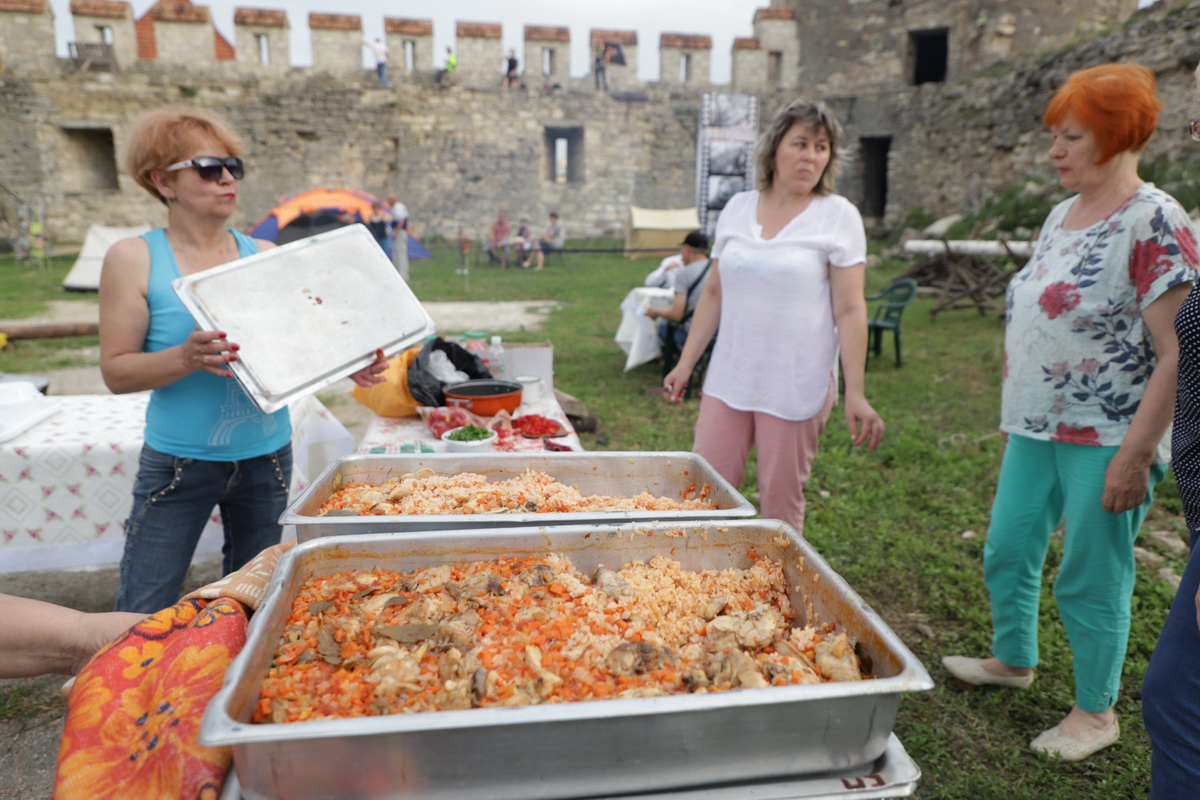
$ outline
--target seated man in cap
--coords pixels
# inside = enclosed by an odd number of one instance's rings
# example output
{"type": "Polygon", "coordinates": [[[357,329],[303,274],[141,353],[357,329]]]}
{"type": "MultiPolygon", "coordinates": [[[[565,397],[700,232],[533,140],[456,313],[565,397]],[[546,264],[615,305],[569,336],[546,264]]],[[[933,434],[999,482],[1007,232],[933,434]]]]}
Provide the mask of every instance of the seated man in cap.
{"type": "Polygon", "coordinates": [[[666,344],[668,322],[676,323],[674,334],[678,350],[686,340],[691,316],[701,296],[701,292],[709,274],[710,261],[707,256],[708,238],[699,231],[693,231],[686,236],[681,245],[680,255],[683,265],[669,273],[674,294],[672,308],[664,310],[650,307],[645,312],[648,317],[659,319],[659,338],[661,343],[666,344]]]}

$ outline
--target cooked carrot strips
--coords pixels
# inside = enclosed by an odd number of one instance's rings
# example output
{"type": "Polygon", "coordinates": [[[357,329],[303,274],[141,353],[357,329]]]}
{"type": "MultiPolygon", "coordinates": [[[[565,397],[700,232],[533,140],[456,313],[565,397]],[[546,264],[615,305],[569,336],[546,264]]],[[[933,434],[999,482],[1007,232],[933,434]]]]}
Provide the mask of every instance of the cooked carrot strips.
{"type": "MultiPolygon", "coordinates": [[[[827,680],[814,668],[816,647],[824,637],[841,636],[833,623],[795,629],[781,563],[754,553],[750,568],[690,572],[665,556],[629,563],[614,573],[623,589],[610,595],[596,578],[577,572],[565,556],[554,553],[431,566],[404,573],[382,568],[339,571],[309,578],[298,588],[251,717],[261,723],[575,701],[740,688],[748,663],[762,675],[749,685],[815,683],[827,680]],[[724,610],[715,618],[704,610],[717,601],[724,610]]],[[[853,646],[828,649],[854,655],[853,646]]]]}

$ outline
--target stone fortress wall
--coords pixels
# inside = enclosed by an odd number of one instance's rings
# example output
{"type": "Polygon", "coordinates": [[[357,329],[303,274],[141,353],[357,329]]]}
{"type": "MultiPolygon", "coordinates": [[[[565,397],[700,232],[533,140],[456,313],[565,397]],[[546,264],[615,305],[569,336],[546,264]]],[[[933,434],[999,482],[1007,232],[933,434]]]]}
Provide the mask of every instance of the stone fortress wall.
{"type": "Polygon", "coordinates": [[[678,209],[695,203],[695,146],[701,92],[733,91],[757,93],[764,124],[774,108],[802,91],[835,105],[847,130],[847,166],[838,188],[872,219],[895,224],[912,205],[940,215],[974,206],[1023,175],[1048,176],[1040,120],[1046,99],[1071,69],[1107,60],[1139,60],[1158,71],[1167,106],[1163,126],[1176,129],[1187,101],[1200,9],[1157,6],[1135,13],[1136,0],[1045,0],[774,0],[753,14],[753,36],[733,41],[730,84],[713,85],[710,76],[711,36],[698,33],[664,33],[657,44],[661,78],[650,83],[636,80],[638,59],[655,57],[631,30],[590,30],[588,42],[572,42],[568,28],[524,26],[522,90],[500,88],[504,51],[499,24],[457,22],[458,71],[447,87],[435,81],[432,22],[384,17],[393,87],[384,89],[364,65],[361,16],[309,13],[313,66],[289,66],[289,12],[266,8],[236,8],[232,43],[213,26],[207,7],[182,0],[161,0],[136,19],[129,3],[118,0],[72,0],[74,38],[69,58],[56,58],[53,15],[46,0],[0,0],[0,185],[10,194],[45,203],[48,231],[60,241],[79,241],[89,224],[161,223],[163,210],[119,168],[128,126],[142,110],[164,105],[197,105],[225,112],[245,136],[248,171],[234,224],[245,228],[283,196],[311,188],[347,186],[383,195],[399,192],[424,232],[454,237],[459,228],[478,240],[500,209],[541,229],[550,210],[559,211],[571,237],[621,234],[631,205],[678,209]],[[595,91],[591,77],[569,76],[570,50],[596,39],[621,43],[628,66],[608,68],[609,93],[595,91]],[[565,172],[557,158],[565,144],[565,172]]]}

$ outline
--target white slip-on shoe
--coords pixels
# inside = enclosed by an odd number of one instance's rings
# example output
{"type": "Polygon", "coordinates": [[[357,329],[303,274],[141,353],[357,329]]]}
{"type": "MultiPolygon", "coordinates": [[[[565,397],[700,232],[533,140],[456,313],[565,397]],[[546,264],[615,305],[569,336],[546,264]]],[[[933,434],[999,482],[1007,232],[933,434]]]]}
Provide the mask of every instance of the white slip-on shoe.
{"type": "Polygon", "coordinates": [[[1042,754],[1059,757],[1063,760],[1073,762],[1082,760],[1097,752],[1118,742],[1120,737],[1119,723],[1115,718],[1113,724],[1099,735],[1096,739],[1086,742],[1078,740],[1062,732],[1057,725],[1039,734],[1029,745],[1032,750],[1042,754]]]}
{"type": "Polygon", "coordinates": [[[1023,689],[1028,687],[1032,684],[1034,677],[1033,673],[1023,676],[999,676],[988,671],[983,667],[981,659],[959,656],[944,656],[942,660],[942,665],[952,676],[965,683],[978,686],[985,685],[992,685],[1023,689]]]}

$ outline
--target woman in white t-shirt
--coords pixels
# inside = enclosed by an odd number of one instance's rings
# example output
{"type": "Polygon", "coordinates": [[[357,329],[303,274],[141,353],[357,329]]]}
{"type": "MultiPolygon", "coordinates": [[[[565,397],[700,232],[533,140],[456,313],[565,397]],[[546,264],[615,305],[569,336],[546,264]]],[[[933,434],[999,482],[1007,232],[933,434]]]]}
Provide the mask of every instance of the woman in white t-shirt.
{"type": "Polygon", "coordinates": [[[735,195],[723,209],[718,222],[710,274],[694,314],[689,335],[677,366],[663,379],[669,402],[679,402],[694,366],[718,330],[695,431],[694,449],[734,486],[741,484],[750,448],[757,447],[757,471],[763,517],[781,519],[802,532],[805,504],[804,491],[820,436],[837,395],[836,362],[840,354],[845,383],[845,414],[853,441],[874,450],[884,435],[884,424],[863,394],[868,319],[863,287],[867,241],[860,214],[846,199],[833,193],[843,129],[824,103],[797,99],[780,108],[756,146],[759,189],[735,195]]]}

